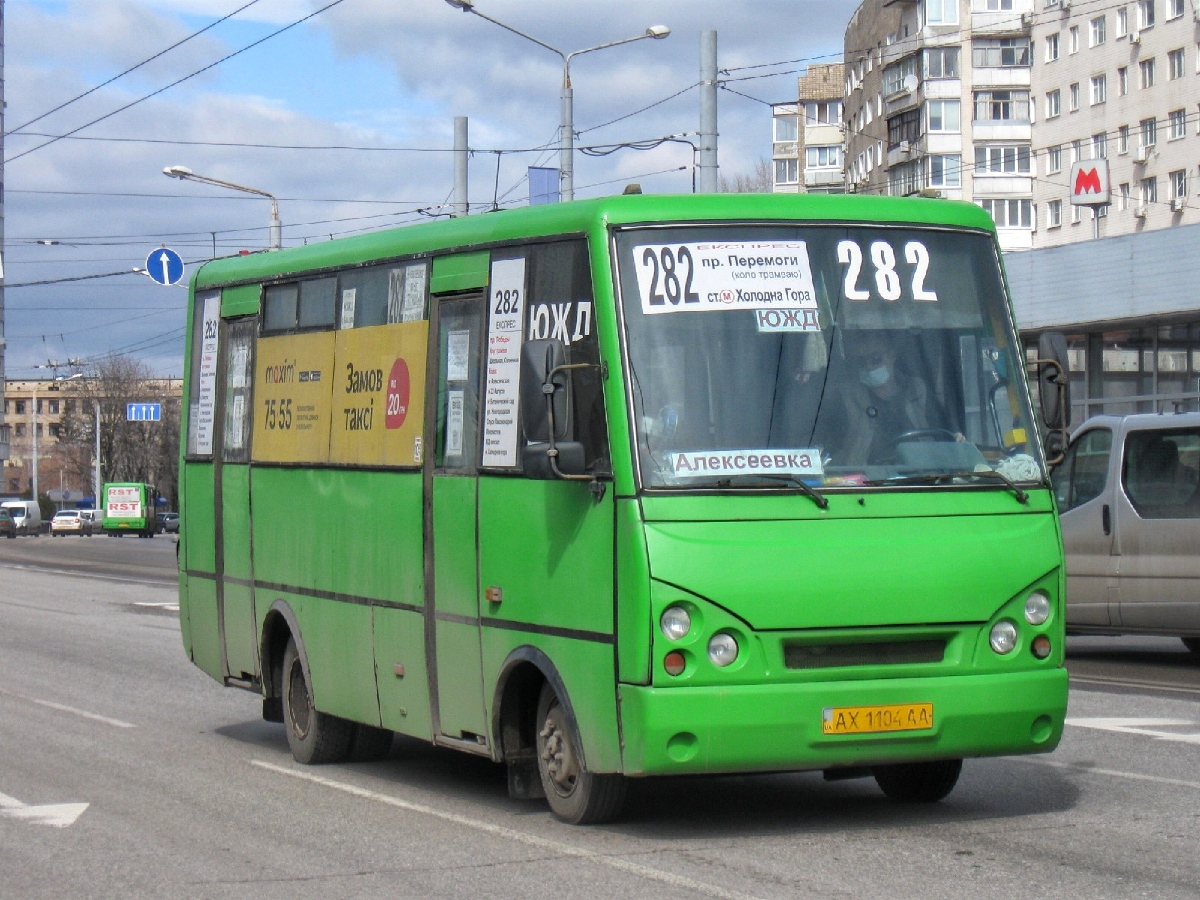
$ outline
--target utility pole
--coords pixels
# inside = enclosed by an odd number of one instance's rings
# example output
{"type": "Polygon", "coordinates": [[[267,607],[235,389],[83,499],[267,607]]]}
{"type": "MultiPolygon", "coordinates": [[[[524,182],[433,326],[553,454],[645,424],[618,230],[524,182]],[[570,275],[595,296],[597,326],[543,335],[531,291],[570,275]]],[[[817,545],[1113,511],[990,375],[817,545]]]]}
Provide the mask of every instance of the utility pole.
{"type": "MultiPolygon", "coordinates": [[[[10,454],[10,426],[6,424],[4,415],[6,386],[5,371],[5,358],[6,342],[4,320],[4,269],[3,265],[4,243],[4,172],[3,168],[4,146],[4,23],[3,0],[0,0],[0,473],[10,454]]],[[[5,487],[0,477],[0,491],[5,487]]]]}
{"type": "Polygon", "coordinates": [[[469,211],[468,184],[468,119],[464,116],[456,116],[454,120],[454,190],[453,213],[455,217],[466,216],[469,211]]]}
{"type": "Polygon", "coordinates": [[[717,31],[704,31],[701,37],[699,154],[697,190],[701,193],[714,193],[718,191],[717,126],[717,31]]]}

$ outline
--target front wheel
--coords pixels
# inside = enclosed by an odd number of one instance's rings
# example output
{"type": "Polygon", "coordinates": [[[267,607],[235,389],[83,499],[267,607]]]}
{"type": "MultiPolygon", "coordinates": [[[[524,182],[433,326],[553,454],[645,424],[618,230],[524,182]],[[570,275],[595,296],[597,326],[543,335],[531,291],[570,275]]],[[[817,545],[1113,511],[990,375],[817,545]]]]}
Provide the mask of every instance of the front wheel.
{"type": "Polygon", "coordinates": [[[581,756],[579,738],[554,689],[548,683],[543,685],[538,704],[536,745],[540,780],[552,811],[559,819],[570,824],[594,824],[610,821],[618,815],[623,804],[626,791],[626,779],[620,774],[596,774],[587,771],[581,756]]]}
{"type": "Polygon", "coordinates": [[[878,785],[887,797],[897,801],[915,803],[930,803],[942,800],[953,790],[961,773],[962,759],[951,759],[938,761],[880,766],[875,768],[872,773],[878,785]]]}
{"type": "Polygon", "coordinates": [[[282,696],[286,732],[290,749],[295,760],[303,764],[320,764],[342,761],[348,756],[355,726],[348,721],[316,710],[311,690],[294,639],[289,639],[283,658],[282,696]]]}

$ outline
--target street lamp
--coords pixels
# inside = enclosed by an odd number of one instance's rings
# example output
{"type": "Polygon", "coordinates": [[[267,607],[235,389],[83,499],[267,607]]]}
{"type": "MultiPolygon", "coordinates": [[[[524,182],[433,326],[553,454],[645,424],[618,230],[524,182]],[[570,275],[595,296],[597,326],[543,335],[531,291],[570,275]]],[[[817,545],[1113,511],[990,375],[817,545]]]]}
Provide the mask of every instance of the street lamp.
{"type": "Polygon", "coordinates": [[[275,196],[265,191],[197,174],[185,166],[170,166],[163,169],[163,174],[168,177],[221,187],[253,194],[269,198],[271,202],[271,217],[269,229],[269,246],[271,250],[277,250],[281,248],[281,221],[279,217],[277,200],[275,196]]]}
{"type": "Polygon", "coordinates": [[[670,33],[670,28],[662,25],[651,26],[642,34],[567,53],[560,50],[530,35],[481,12],[475,7],[474,0],[445,0],[448,4],[460,10],[474,14],[555,53],[562,59],[563,67],[560,130],[560,183],[562,200],[574,200],[573,177],[573,92],[570,77],[570,62],[572,57],[599,50],[648,38],[656,40],[666,38],[670,33]]]}

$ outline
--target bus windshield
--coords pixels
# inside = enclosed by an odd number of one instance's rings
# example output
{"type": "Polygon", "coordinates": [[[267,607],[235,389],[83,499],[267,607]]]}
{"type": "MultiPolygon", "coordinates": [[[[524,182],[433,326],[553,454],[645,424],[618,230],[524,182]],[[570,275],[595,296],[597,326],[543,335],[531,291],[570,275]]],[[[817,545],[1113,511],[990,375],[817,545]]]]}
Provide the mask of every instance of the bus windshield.
{"type": "Polygon", "coordinates": [[[626,229],[616,232],[615,245],[640,480],[646,488],[775,487],[798,480],[811,487],[1044,483],[1045,471],[1027,402],[1022,359],[1014,335],[993,240],[986,233],[948,229],[853,225],[723,225],[626,229]]]}

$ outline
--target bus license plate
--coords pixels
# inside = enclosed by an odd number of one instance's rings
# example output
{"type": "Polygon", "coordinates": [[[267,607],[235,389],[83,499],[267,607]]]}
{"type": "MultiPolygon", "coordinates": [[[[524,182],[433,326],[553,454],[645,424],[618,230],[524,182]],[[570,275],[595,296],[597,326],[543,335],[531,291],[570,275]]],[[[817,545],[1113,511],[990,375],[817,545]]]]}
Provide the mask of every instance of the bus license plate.
{"type": "Polygon", "coordinates": [[[890,705],[825,708],[822,713],[822,730],[825,735],[878,733],[904,731],[929,730],[934,726],[933,703],[915,703],[890,705]]]}

